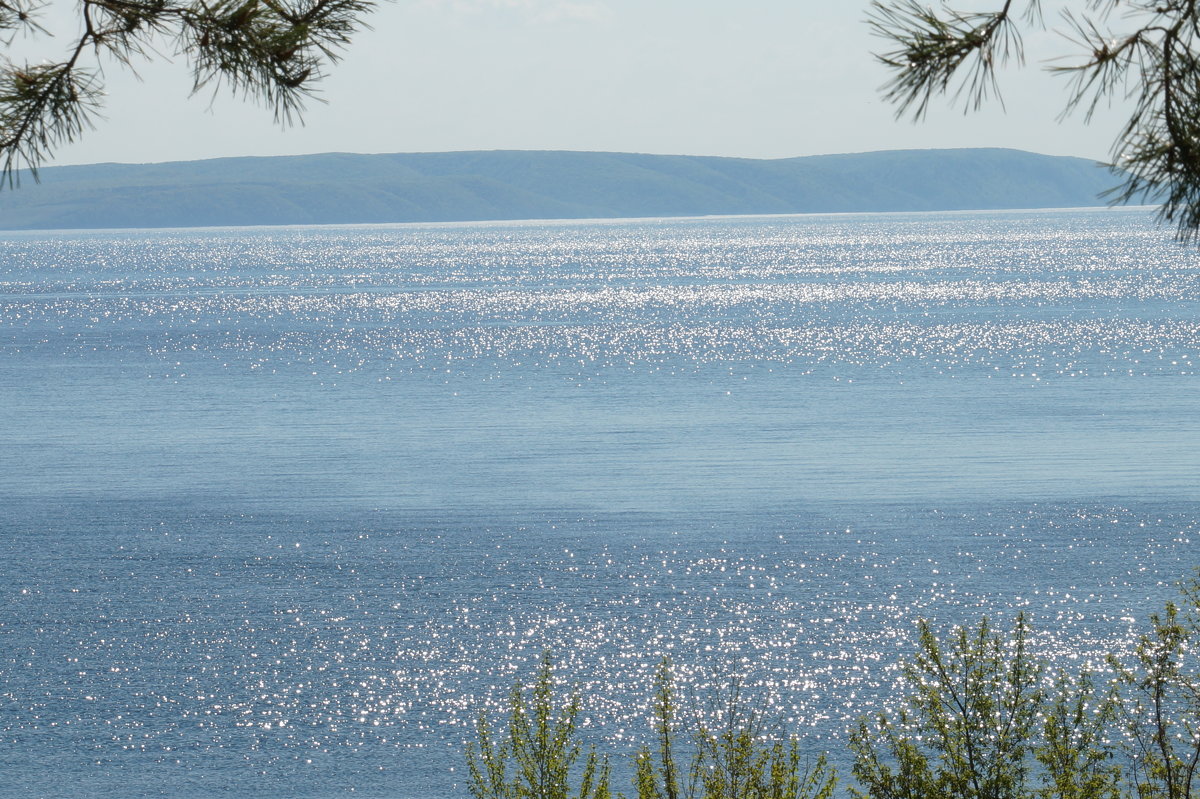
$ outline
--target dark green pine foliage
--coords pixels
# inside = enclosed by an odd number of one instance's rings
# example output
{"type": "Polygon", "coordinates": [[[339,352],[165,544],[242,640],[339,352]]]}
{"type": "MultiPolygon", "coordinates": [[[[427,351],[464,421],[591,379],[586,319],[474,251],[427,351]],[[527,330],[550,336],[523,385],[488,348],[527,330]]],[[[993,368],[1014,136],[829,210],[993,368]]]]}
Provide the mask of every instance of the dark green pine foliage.
{"type": "MultiPolygon", "coordinates": [[[[1049,70],[1069,79],[1063,115],[1080,109],[1088,121],[1096,109],[1118,102],[1131,110],[1112,145],[1112,168],[1120,183],[1109,192],[1116,203],[1138,200],[1160,203],[1160,219],[1176,224],[1180,241],[1200,244],[1200,5],[1194,0],[1077,0],[1058,7],[1063,57],[1049,60],[1049,70]]],[[[991,9],[953,7],[947,1],[934,6],[914,0],[872,0],[868,21],[875,33],[887,42],[887,49],[876,56],[892,73],[884,95],[903,113],[922,118],[935,95],[950,94],[969,111],[999,97],[997,71],[1006,64],[1024,62],[1023,35],[1046,28],[1041,0],[995,0],[991,9]]]]}
{"type": "MultiPolygon", "coordinates": [[[[104,99],[103,71],[98,65],[101,55],[129,68],[134,58],[158,55],[165,46],[186,58],[192,69],[194,91],[224,85],[237,94],[263,101],[284,124],[294,121],[330,63],[335,62],[374,5],[371,0],[82,0],[78,7],[78,29],[59,56],[29,64],[0,59],[0,181],[13,185],[21,169],[35,170],[58,146],[76,140],[98,118],[104,99]]],[[[49,36],[38,20],[44,4],[38,0],[0,0],[0,42],[7,44],[15,36],[49,36]]]]}

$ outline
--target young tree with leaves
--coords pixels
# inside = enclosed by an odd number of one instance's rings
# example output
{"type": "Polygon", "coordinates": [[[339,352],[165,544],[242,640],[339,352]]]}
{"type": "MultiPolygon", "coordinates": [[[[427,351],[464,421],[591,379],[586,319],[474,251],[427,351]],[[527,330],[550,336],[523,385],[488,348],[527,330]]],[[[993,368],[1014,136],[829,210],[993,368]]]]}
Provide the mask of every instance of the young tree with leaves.
{"type": "Polygon", "coordinates": [[[747,700],[739,681],[733,678],[705,709],[693,708],[688,720],[681,718],[669,659],[664,658],[656,674],[653,711],[656,751],[644,746],[635,756],[635,785],[637,799],[832,799],[837,782],[836,773],[822,754],[812,761],[802,757],[799,740],[793,735],[781,735],[767,713],[747,700]]]}
{"type": "MultiPolygon", "coordinates": [[[[1075,47],[1076,54],[1049,68],[1071,79],[1064,114],[1080,109],[1088,120],[1096,108],[1113,100],[1132,99],[1132,113],[1113,143],[1111,167],[1123,182],[1109,193],[1115,203],[1141,199],[1160,203],[1160,219],[1175,223],[1180,241],[1200,244],[1200,5],[1193,0],[1077,0],[1078,10],[1064,12],[1062,33],[1075,47]]],[[[996,70],[1008,62],[1023,62],[1022,30],[1045,25],[1040,0],[996,0],[997,10],[982,12],[960,11],[943,2],[937,10],[916,0],[873,0],[868,22],[874,30],[890,47],[876,57],[893,72],[884,92],[900,113],[922,118],[934,96],[950,93],[969,111],[998,96],[996,70]]]]}
{"type": "Polygon", "coordinates": [[[1116,739],[1118,735],[1118,707],[1115,696],[1106,683],[1099,684],[1087,670],[1075,676],[1060,669],[1049,688],[1041,712],[1042,720],[1039,739],[1033,751],[1041,769],[1042,783],[1036,794],[1039,799],[1121,799],[1126,796],[1124,774],[1116,759],[1116,739]]]}
{"type": "Polygon", "coordinates": [[[1183,592],[1188,601],[1183,610],[1173,603],[1168,603],[1163,613],[1151,616],[1151,630],[1139,639],[1130,659],[1112,657],[1109,662],[1117,673],[1121,712],[1127,729],[1132,778],[1138,799],[1194,799],[1200,795],[1200,653],[1196,650],[1200,642],[1200,583],[1194,582],[1183,592]]]}
{"type": "Polygon", "coordinates": [[[582,754],[578,733],[579,695],[571,694],[564,703],[556,703],[551,653],[545,652],[528,697],[518,681],[509,696],[507,725],[494,731],[486,713],[481,713],[477,725],[477,742],[468,744],[466,752],[470,792],[475,799],[610,799],[610,770],[607,760],[590,751],[584,759],[577,789],[572,790],[573,772],[582,754]]]}
{"type": "MultiPolygon", "coordinates": [[[[273,109],[278,122],[293,123],[330,63],[335,62],[374,5],[370,0],[80,0],[78,33],[61,57],[32,64],[0,59],[0,180],[12,186],[20,169],[36,170],[58,146],[74,140],[92,125],[101,108],[104,93],[99,61],[109,59],[130,68],[134,59],[149,55],[168,42],[188,60],[193,72],[194,90],[225,85],[236,94],[260,100],[273,109]]],[[[39,0],[0,0],[0,42],[10,46],[16,36],[48,35],[39,22],[39,0]]]]}
{"type": "Polygon", "coordinates": [[[918,652],[903,668],[903,684],[908,693],[895,713],[882,712],[861,721],[849,738],[855,760],[853,772],[861,788],[854,795],[874,799],[925,799],[929,797],[957,797],[961,799],[1019,799],[1032,796],[1029,780],[1030,757],[1043,695],[1040,665],[1028,650],[1028,627],[1023,615],[1018,616],[1011,637],[994,633],[986,617],[975,629],[959,628],[952,632],[949,645],[944,646],[926,621],[920,622],[918,652]]]}

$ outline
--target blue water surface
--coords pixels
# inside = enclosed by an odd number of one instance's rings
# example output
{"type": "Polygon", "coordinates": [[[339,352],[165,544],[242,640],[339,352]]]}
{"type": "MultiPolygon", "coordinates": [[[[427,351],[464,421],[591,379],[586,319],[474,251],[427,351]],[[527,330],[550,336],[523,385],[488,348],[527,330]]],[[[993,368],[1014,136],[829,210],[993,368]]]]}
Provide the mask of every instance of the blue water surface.
{"type": "Polygon", "coordinates": [[[1078,664],[1126,647],[1132,633],[1197,565],[1200,259],[1137,209],[1071,211],[348,227],[0,234],[0,797],[464,797],[462,747],[474,720],[550,647],[564,677],[584,689],[586,735],[617,754],[644,739],[649,675],[666,652],[689,687],[740,674],[818,749],[838,750],[846,725],[887,698],[917,617],[945,624],[1028,611],[1047,659],[1078,664]]]}

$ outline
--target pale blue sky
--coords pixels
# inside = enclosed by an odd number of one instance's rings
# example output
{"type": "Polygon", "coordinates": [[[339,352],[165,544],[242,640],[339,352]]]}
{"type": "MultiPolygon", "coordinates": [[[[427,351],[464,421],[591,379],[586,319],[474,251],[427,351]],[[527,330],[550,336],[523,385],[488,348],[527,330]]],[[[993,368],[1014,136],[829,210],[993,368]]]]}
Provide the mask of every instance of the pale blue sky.
{"type": "MultiPolygon", "coordinates": [[[[567,149],[769,157],[906,148],[1003,146],[1053,154],[1105,158],[1119,119],[1111,112],[1086,127],[1080,120],[1057,123],[1065,83],[1034,68],[1004,75],[1006,114],[998,106],[971,116],[940,105],[922,125],[896,120],[877,92],[886,75],[869,54],[878,44],[863,22],[866,2],[787,0],[399,0],[383,5],[373,19],[374,30],[362,33],[322,87],[329,104],[312,104],[301,128],[279,129],[269,111],[222,94],[188,98],[190,83],[181,59],[143,64],[140,83],[110,65],[106,117],[82,142],[60,150],[56,163],[135,162],[340,151],[385,152],[481,149],[567,149]]],[[[1028,44],[1035,62],[1064,44],[1054,33],[1037,33],[1028,44]]]]}

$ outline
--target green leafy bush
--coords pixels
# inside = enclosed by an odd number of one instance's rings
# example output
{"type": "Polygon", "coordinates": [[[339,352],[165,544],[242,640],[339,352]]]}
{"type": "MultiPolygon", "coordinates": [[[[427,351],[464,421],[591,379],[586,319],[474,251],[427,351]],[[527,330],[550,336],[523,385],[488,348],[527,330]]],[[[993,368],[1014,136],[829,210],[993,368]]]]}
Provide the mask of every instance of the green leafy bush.
{"type": "Polygon", "coordinates": [[[795,735],[780,735],[768,714],[745,699],[740,681],[732,680],[722,695],[713,697],[708,713],[694,711],[689,726],[681,721],[669,659],[664,658],[657,672],[653,716],[658,752],[644,746],[635,757],[635,783],[637,799],[830,799],[837,785],[836,775],[823,753],[812,763],[802,758],[799,741],[795,735]],[[680,767],[677,752],[687,751],[686,767],[680,767]]]}
{"type": "Polygon", "coordinates": [[[1139,638],[1129,663],[1113,656],[1108,660],[1116,673],[1120,713],[1126,729],[1130,771],[1129,779],[1138,799],[1190,799],[1200,796],[1200,670],[1197,648],[1200,643],[1200,582],[1193,581],[1184,592],[1186,603],[1183,611],[1173,603],[1168,603],[1163,613],[1151,616],[1151,630],[1139,638]]]}
{"type": "MultiPolygon", "coordinates": [[[[848,735],[856,782],[849,793],[863,799],[1200,799],[1200,579],[1185,586],[1182,606],[1169,602],[1126,657],[1109,656],[1109,677],[1060,670],[1052,675],[1030,649],[1030,628],[1023,613],[1017,616],[1010,634],[996,633],[986,617],[973,627],[958,627],[942,641],[927,622],[920,622],[916,653],[902,666],[898,704],[862,719],[848,735]]],[[[749,699],[735,678],[700,707],[694,699],[685,713],[680,709],[670,662],[664,658],[656,674],[651,704],[653,743],[638,750],[633,759],[635,799],[833,799],[838,780],[824,753],[812,760],[803,756],[800,740],[749,699]]],[[[476,799],[612,799],[609,760],[590,749],[585,756],[577,735],[578,693],[556,704],[550,654],[546,653],[528,697],[518,682],[510,695],[508,725],[495,731],[482,713],[477,726],[478,742],[467,746],[470,791],[476,799]]]]}
{"type": "Polygon", "coordinates": [[[510,693],[507,726],[494,731],[485,711],[481,712],[477,725],[478,744],[468,744],[466,755],[471,795],[478,799],[610,799],[608,758],[599,758],[593,749],[586,754],[576,790],[571,789],[572,773],[582,754],[577,725],[580,703],[578,694],[573,692],[563,704],[556,706],[551,654],[546,651],[528,698],[518,681],[510,693]]]}
{"type": "Polygon", "coordinates": [[[1028,653],[1028,625],[1020,614],[1010,637],[994,634],[986,617],[975,629],[959,628],[953,632],[949,646],[943,646],[926,621],[920,623],[918,653],[903,669],[904,683],[909,692],[901,707],[893,713],[879,712],[873,718],[862,720],[850,736],[850,746],[855,758],[854,774],[863,789],[854,791],[855,796],[888,799],[943,796],[970,799],[1011,799],[1033,795],[1028,787],[1030,748],[1043,699],[1040,665],[1028,653]]]}

